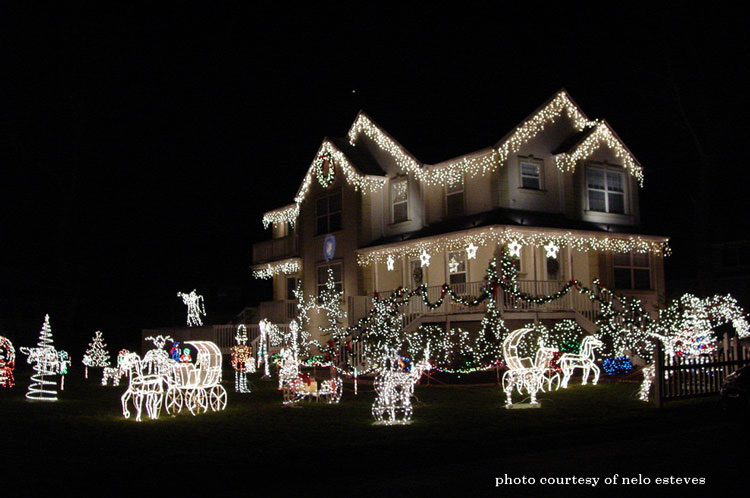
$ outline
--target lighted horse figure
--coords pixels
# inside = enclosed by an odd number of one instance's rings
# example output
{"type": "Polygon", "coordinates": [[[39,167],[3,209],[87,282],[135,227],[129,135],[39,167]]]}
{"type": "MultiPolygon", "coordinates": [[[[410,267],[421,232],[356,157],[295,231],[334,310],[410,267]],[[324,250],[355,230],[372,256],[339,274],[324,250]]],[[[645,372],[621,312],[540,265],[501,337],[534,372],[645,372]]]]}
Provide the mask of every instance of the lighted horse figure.
{"type": "Polygon", "coordinates": [[[143,360],[135,353],[127,353],[122,362],[122,367],[127,371],[130,380],[128,388],[121,398],[124,418],[130,418],[130,412],[127,405],[131,398],[136,412],[136,421],[140,421],[144,402],[145,400],[147,415],[154,420],[159,417],[164,396],[164,377],[159,374],[147,374],[143,371],[156,369],[143,360]]]}
{"type": "Polygon", "coordinates": [[[503,377],[503,388],[506,395],[506,407],[512,407],[512,392],[515,387],[522,394],[524,390],[530,395],[530,405],[538,404],[536,396],[539,390],[543,388],[549,363],[557,349],[545,347],[540,339],[539,346],[533,361],[527,357],[520,358],[518,349],[520,341],[528,333],[535,331],[531,328],[522,328],[511,332],[504,341],[502,346],[504,358],[508,368],[503,377]]]}
{"type": "Polygon", "coordinates": [[[603,344],[600,340],[593,336],[586,336],[582,341],[579,354],[567,353],[563,354],[559,360],[559,364],[564,374],[561,386],[566,389],[575,368],[579,368],[583,370],[582,381],[582,385],[586,385],[588,380],[589,373],[593,370],[594,374],[592,384],[597,385],[600,375],[600,369],[595,363],[594,349],[602,348],[603,344]]]}
{"type": "Polygon", "coordinates": [[[102,386],[106,386],[111,378],[112,386],[119,386],[120,380],[123,375],[127,375],[127,371],[122,366],[122,362],[124,358],[130,351],[126,349],[122,349],[118,354],[116,367],[104,367],[103,370],[102,386]]]}
{"type": "Polygon", "coordinates": [[[429,347],[425,352],[425,358],[421,361],[412,365],[409,371],[405,371],[399,360],[397,353],[385,359],[383,367],[375,379],[374,386],[377,396],[372,408],[372,415],[378,422],[387,425],[408,423],[411,419],[413,409],[411,399],[414,393],[414,388],[424,372],[430,370],[431,366],[429,362],[429,347]]]}

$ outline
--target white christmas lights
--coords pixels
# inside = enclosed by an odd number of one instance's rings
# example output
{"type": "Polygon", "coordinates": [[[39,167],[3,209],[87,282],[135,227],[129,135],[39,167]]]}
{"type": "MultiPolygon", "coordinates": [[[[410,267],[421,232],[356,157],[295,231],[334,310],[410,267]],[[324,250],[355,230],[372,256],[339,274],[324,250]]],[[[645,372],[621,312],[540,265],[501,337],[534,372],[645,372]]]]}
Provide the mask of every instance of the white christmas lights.
{"type": "Polygon", "coordinates": [[[509,257],[520,257],[521,253],[522,245],[517,242],[519,241],[513,240],[508,244],[509,257]]]}
{"type": "Polygon", "coordinates": [[[549,242],[548,244],[544,246],[544,248],[546,252],[546,257],[555,259],[557,258],[557,254],[559,250],[559,247],[552,242],[549,242]]]}
{"type": "Polygon", "coordinates": [[[165,394],[165,409],[171,415],[177,415],[185,406],[192,415],[204,413],[210,409],[214,411],[220,411],[225,409],[227,401],[227,392],[221,384],[222,376],[222,356],[221,351],[217,345],[210,341],[189,341],[185,343],[198,350],[195,363],[172,363],[166,375],[167,390],[165,394]]]}
{"type": "Polygon", "coordinates": [[[389,271],[393,271],[394,269],[394,263],[395,261],[392,255],[388,255],[386,259],[387,269],[389,271]]]}
{"type": "Polygon", "coordinates": [[[422,252],[419,257],[420,259],[420,263],[421,267],[425,267],[429,266],[431,257],[429,253],[424,249],[423,248],[422,252]]]}
{"type": "Polygon", "coordinates": [[[597,232],[582,232],[538,231],[540,229],[521,229],[511,226],[496,225],[487,228],[468,230],[383,248],[361,249],[357,251],[357,261],[360,266],[368,266],[375,262],[381,263],[387,262],[388,258],[420,257],[420,261],[429,261],[430,254],[461,250],[472,244],[482,247],[495,244],[501,246],[508,244],[513,246],[515,256],[520,255],[520,246],[549,247],[548,253],[556,255],[560,248],[565,247],[582,252],[595,251],[602,251],[618,253],[627,253],[631,252],[667,255],[671,253],[667,238],[626,235],[605,234],[597,232]]]}
{"type": "Polygon", "coordinates": [[[268,279],[272,278],[276,275],[284,274],[288,275],[291,274],[295,274],[299,272],[301,267],[301,261],[297,258],[280,261],[266,264],[253,270],[253,276],[257,279],[268,279]]]}
{"type": "Polygon", "coordinates": [[[297,219],[299,215],[300,207],[299,203],[295,203],[284,207],[267,212],[263,215],[262,222],[265,229],[272,225],[277,226],[285,224],[289,224],[290,227],[294,228],[297,219]]]}
{"type": "Polygon", "coordinates": [[[467,259],[475,259],[477,253],[478,247],[471,242],[470,242],[466,249],[467,255],[467,259]]]}
{"type": "Polygon", "coordinates": [[[203,323],[200,317],[201,315],[206,316],[203,296],[197,294],[195,289],[188,294],[180,292],[177,293],[177,297],[181,297],[184,303],[187,307],[187,326],[202,326],[203,323]]]}

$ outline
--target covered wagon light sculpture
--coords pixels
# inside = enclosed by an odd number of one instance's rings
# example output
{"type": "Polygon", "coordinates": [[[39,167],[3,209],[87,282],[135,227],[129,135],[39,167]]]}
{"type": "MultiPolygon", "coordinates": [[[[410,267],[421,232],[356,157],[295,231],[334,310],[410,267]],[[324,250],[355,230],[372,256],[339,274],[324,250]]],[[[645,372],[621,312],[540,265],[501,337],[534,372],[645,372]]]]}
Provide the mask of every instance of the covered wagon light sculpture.
{"type": "Polygon", "coordinates": [[[566,388],[574,370],[577,368],[583,369],[582,380],[582,385],[586,385],[588,380],[589,373],[593,370],[594,374],[592,382],[593,386],[597,384],[600,376],[600,369],[595,363],[594,349],[602,348],[603,342],[593,336],[587,336],[582,341],[579,354],[569,353],[564,353],[559,360],[559,364],[564,374],[561,387],[566,388]]]}
{"type": "Polygon", "coordinates": [[[8,388],[13,387],[15,383],[13,373],[15,366],[16,353],[12,343],[7,337],[0,336],[0,388],[8,388]]]}
{"type": "Polygon", "coordinates": [[[506,395],[506,408],[513,408],[512,397],[512,392],[515,387],[521,393],[526,390],[530,397],[529,406],[539,406],[536,396],[539,390],[543,389],[548,371],[548,365],[557,349],[545,347],[541,340],[533,362],[529,357],[519,358],[518,353],[519,344],[525,335],[535,331],[531,328],[521,328],[510,333],[503,343],[502,347],[503,353],[508,369],[503,376],[502,382],[504,391],[506,395]]]}
{"type": "Polygon", "coordinates": [[[227,401],[227,392],[221,385],[222,375],[222,355],[220,349],[215,343],[208,341],[191,341],[184,343],[193,347],[198,351],[195,363],[173,363],[167,375],[167,386],[165,407],[168,414],[175,415],[185,408],[193,415],[206,412],[209,408],[213,411],[220,411],[225,409],[227,401]]]}
{"type": "Polygon", "coordinates": [[[252,391],[248,388],[247,377],[247,373],[255,373],[256,367],[251,348],[246,344],[247,340],[247,330],[245,325],[241,323],[238,327],[235,339],[237,344],[231,348],[231,360],[232,366],[235,371],[235,390],[239,393],[249,393],[252,391]]]}

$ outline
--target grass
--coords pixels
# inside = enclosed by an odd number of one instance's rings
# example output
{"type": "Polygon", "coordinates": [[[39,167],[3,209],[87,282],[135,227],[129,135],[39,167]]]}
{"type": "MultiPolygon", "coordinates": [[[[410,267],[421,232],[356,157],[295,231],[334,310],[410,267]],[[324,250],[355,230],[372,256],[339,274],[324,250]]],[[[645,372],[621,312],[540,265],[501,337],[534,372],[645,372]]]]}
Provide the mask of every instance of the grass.
{"type": "MultiPolygon", "coordinates": [[[[481,496],[502,492],[494,487],[496,476],[608,476],[613,474],[655,476],[683,475],[709,478],[704,491],[730,478],[734,467],[728,458],[743,455],[748,441],[744,420],[728,416],[717,407],[717,398],[672,402],[660,411],[635,399],[636,384],[573,385],[570,389],[542,395],[541,410],[504,410],[502,390],[493,385],[417,386],[413,422],[405,426],[376,426],[369,412],[374,396],[370,385],[361,384],[358,397],[347,389],[340,405],[303,402],[294,407],[283,407],[275,383],[252,378],[253,394],[241,395],[232,392],[233,384],[224,382],[230,398],[226,411],[193,416],[186,414],[139,422],[122,418],[119,399],[125,388],[100,387],[94,377],[86,381],[71,373],[57,403],[28,402],[23,398],[28,380],[22,376],[13,390],[0,392],[0,420],[3,436],[3,467],[8,475],[32,475],[31,483],[41,488],[66,483],[87,495],[122,486],[144,490],[193,488],[209,482],[198,473],[203,471],[221,485],[215,490],[221,497],[241,487],[271,486],[281,492],[292,489],[327,490],[336,496],[387,493],[402,496],[401,490],[437,491],[439,496],[456,496],[451,490],[481,496]]],[[[504,492],[505,496],[538,495],[542,488],[514,486],[504,492]]],[[[545,495],[567,492],[577,497],[585,488],[545,488],[545,495]]],[[[608,491],[628,491],[620,487],[608,491]]]]}

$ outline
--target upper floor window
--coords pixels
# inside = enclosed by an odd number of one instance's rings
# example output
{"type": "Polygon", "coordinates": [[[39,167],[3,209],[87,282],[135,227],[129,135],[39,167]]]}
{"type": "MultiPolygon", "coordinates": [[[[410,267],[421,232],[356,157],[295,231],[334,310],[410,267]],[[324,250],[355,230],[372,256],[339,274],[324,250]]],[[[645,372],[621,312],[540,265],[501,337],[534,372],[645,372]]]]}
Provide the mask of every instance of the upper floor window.
{"type": "Polygon", "coordinates": [[[409,220],[408,219],[408,182],[406,177],[391,180],[392,223],[397,223],[409,220]]]}
{"type": "Polygon", "coordinates": [[[292,300],[296,299],[294,292],[297,286],[297,277],[286,277],[286,289],[287,293],[286,300],[292,300]]]}
{"type": "Polygon", "coordinates": [[[624,172],[604,167],[590,167],[586,168],[589,210],[603,212],[612,213],[625,214],[625,185],[624,172]]]}
{"type": "Polygon", "coordinates": [[[341,261],[336,263],[324,264],[317,267],[317,295],[320,296],[326,287],[330,269],[334,284],[335,292],[342,292],[343,288],[343,276],[342,265],[341,261]]]}
{"type": "Polygon", "coordinates": [[[342,207],[341,190],[336,193],[323,197],[317,199],[316,204],[316,236],[341,230],[342,226],[342,207]]]}
{"type": "Polygon", "coordinates": [[[613,256],[615,284],[615,289],[630,289],[647,290],[651,288],[650,273],[650,263],[648,253],[643,253],[632,252],[628,253],[618,253],[613,256]]]}
{"type": "Polygon", "coordinates": [[[534,160],[525,159],[520,161],[521,188],[540,190],[542,189],[542,163],[534,160]]]}
{"type": "Polygon", "coordinates": [[[445,186],[446,208],[446,217],[461,216],[464,212],[464,184],[463,175],[458,178],[447,180],[445,186]]]}
{"type": "Polygon", "coordinates": [[[465,249],[460,251],[450,252],[448,254],[448,266],[449,282],[450,284],[459,283],[465,283],[467,280],[467,270],[466,253],[465,249]]]}

